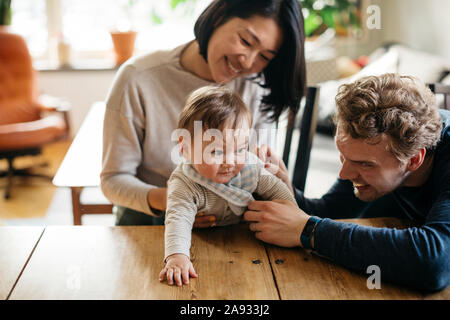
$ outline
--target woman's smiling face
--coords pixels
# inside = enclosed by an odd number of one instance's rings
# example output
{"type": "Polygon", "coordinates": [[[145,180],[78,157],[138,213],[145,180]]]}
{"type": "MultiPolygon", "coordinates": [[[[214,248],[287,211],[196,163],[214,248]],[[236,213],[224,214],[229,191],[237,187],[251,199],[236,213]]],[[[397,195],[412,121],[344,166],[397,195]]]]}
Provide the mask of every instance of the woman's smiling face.
{"type": "Polygon", "coordinates": [[[273,19],[256,15],[246,19],[236,18],[232,18],[215,30],[209,40],[207,53],[209,70],[212,79],[217,83],[226,83],[235,78],[247,75],[261,72],[275,56],[281,45],[283,40],[282,30],[273,19]]]}

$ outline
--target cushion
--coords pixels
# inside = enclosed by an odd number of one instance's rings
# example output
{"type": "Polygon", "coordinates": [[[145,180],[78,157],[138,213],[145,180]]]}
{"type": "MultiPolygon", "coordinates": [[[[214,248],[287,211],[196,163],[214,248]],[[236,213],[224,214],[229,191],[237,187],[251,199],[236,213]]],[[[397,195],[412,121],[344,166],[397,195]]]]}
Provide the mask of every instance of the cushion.
{"type": "MultiPolygon", "coordinates": [[[[370,63],[353,76],[337,80],[327,81],[320,84],[318,124],[318,130],[327,133],[333,132],[334,126],[332,120],[335,108],[335,98],[339,86],[343,84],[352,82],[362,77],[370,75],[379,75],[385,73],[398,73],[404,75],[410,75],[418,78],[426,84],[440,82],[450,84],[450,74],[443,79],[441,78],[450,71],[450,62],[436,55],[412,49],[402,45],[396,44],[391,46],[387,49],[382,47],[375,50],[369,57],[370,63]]],[[[437,98],[438,105],[443,105],[443,95],[438,95],[437,98]]]]}
{"type": "Polygon", "coordinates": [[[390,51],[394,50],[398,53],[399,59],[398,69],[397,72],[403,75],[410,75],[418,78],[426,83],[432,83],[439,82],[444,74],[448,71],[450,71],[450,62],[439,56],[425,52],[416,50],[400,45],[395,45],[391,47],[390,51]]]}
{"type": "Polygon", "coordinates": [[[380,75],[386,73],[396,72],[396,68],[398,60],[398,52],[389,50],[357,73],[350,77],[337,80],[331,80],[319,84],[320,89],[319,96],[318,127],[318,131],[328,132],[330,126],[333,127],[332,119],[335,108],[335,97],[337,94],[339,86],[346,83],[350,83],[362,77],[372,75],[380,75]]]}

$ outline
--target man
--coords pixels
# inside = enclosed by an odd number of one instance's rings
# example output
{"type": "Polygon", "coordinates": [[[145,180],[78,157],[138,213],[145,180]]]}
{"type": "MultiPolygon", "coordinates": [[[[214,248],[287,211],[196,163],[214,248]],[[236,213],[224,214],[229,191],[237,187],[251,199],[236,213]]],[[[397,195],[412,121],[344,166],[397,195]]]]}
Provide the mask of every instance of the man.
{"type": "MultiPolygon", "coordinates": [[[[390,73],[377,77],[370,76],[340,87],[336,100],[337,109],[335,121],[337,127],[336,142],[342,165],[339,178],[327,193],[321,199],[306,199],[301,191],[296,190],[296,199],[300,209],[285,201],[257,201],[250,203],[243,219],[251,222],[250,227],[258,239],[274,244],[288,247],[301,246],[348,268],[364,273],[369,265],[380,266],[382,280],[393,282],[429,291],[443,290],[450,284],[450,111],[438,110],[433,94],[423,84],[412,78],[390,73]],[[419,226],[401,230],[386,228],[376,228],[335,221],[331,219],[365,217],[390,216],[415,220],[419,226]]],[[[287,177],[283,163],[278,177],[287,177]]]]}

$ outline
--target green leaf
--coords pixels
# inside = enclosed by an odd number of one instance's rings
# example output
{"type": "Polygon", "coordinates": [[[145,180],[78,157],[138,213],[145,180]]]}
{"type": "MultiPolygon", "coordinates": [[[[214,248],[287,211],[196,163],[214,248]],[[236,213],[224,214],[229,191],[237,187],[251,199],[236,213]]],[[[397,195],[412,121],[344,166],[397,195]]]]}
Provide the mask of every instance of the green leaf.
{"type": "Polygon", "coordinates": [[[184,3],[187,1],[185,0],[171,0],[171,8],[172,10],[176,8],[180,3],[184,3]]]}
{"type": "Polygon", "coordinates": [[[304,23],[305,25],[305,34],[306,36],[310,36],[322,23],[322,18],[313,12],[310,12],[310,13],[307,18],[306,18],[304,23]]]}
{"type": "Polygon", "coordinates": [[[0,0],[0,25],[9,25],[11,24],[12,14],[11,4],[11,0],[0,0]]]}
{"type": "Polygon", "coordinates": [[[320,11],[321,16],[325,24],[330,28],[334,28],[335,26],[335,19],[336,9],[332,7],[328,6],[325,7],[325,8],[320,11]]]}
{"type": "Polygon", "coordinates": [[[158,25],[163,23],[163,20],[159,14],[153,9],[151,15],[151,17],[153,24],[158,25]]]}

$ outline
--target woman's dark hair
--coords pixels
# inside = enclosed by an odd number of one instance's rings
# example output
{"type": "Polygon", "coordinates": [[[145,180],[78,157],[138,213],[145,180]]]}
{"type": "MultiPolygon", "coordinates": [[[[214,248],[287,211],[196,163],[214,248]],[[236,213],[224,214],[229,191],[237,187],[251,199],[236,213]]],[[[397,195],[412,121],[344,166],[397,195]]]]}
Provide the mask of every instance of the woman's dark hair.
{"type": "Polygon", "coordinates": [[[306,67],[304,53],[304,23],[300,3],[296,0],[214,0],[203,12],[195,22],[194,33],[200,48],[200,53],[207,62],[207,50],[209,40],[215,30],[232,18],[237,17],[245,20],[256,15],[274,19],[282,29],[283,35],[283,42],[276,56],[258,76],[264,82],[259,82],[262,87],[270,89],[270,93],[262,97],[261,112],[268,114],[270,120],[276,121],[285,109],[289,108],[294,114],[298,111],[301,99],[304,95],[306,86],[306,67]]]}

